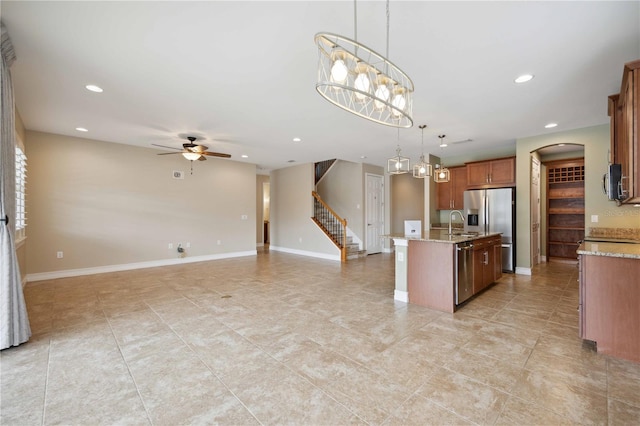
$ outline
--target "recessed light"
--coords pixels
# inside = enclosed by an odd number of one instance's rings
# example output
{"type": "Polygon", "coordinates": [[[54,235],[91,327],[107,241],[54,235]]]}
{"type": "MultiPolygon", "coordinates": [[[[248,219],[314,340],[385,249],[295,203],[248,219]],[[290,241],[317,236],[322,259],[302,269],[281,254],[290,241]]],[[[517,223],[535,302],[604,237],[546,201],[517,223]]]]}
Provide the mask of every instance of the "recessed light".
{"type": "Polygon", "coordinates": [[[82,132],[88,132],[88,129],[81,127],[76,127],[75,130],[82,132]]]}
{"type": "Polygon", "coordinates": [[[248,158],[248,155],[244,154],[240,156],[243,158],[248,158]]]}
{"type": "Polygon", "coordinates": [[[535,77],[531,74],[525,74],[518,77],[513,81],[516,83],[524,83],[529,81],[533,79],[535,77]]]}
{"type": "Polygon", "coordinates": [[[359,157],[362,159],[366,159],[368,157],[364,155],[363,155],[359,157]]]}
{"type": "Polygon", "coordinates": [[[296,137],[292,139],[294,140],[292,141],[297,142],[301,142],[301,138],[297,137],[296,137]]]}
{"type": "Polygon", "coordinates": [[[551,128],[557,127],[558,124],[556,123],[548,123],[548,124],[543,127],[550,129],[548,128],[551,128]]]}
{"type": "Polygon", "coordinates": [[[85,88],[90,91],[98,93],[102,93],[103,91],[103,89],[97,85],[89,84],[90,85],[86,85],[85,88]]]}

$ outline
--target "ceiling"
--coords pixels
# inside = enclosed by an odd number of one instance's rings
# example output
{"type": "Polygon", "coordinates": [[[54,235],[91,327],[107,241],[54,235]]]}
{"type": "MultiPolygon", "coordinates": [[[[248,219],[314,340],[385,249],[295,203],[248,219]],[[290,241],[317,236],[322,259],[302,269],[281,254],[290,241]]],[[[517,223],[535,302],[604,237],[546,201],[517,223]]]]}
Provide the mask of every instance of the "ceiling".
{"type": "MultiPolygon", "coordinates": [[[[385,166],[387,158],[394,155],[398,138],[403,154],[416,161],[421,151],[420,123],[429,126],[424,132],[425,151],[441,158],[513,149],[518,138],[608,123],[606,96],[619,92],[623,63],[640,58],[640,2],[466,2],[390,1],[389,58],[415,82],[413,128],[400,130],[367,121],[332,105],[315,92],[317,57],[314,34],[327,31],[354,38],[354,9],[352,1],[328,1],[72,2],[2,1],[2,19],[13,41],[18,59],[12,67],[17,107],[26,129],[152,148],[152,142],[179,148],[188,134],[196,136],[213,151],[230,153],[233,160],[257,164],[258,174],[291,165],[336,158],[385,166]],[[526,72],[536,76],[530,83],[516,85],[513,80],[526,72]],[[105,90],[99,94],[85,90],[87,84],[97,84],[105,90]],[[449,146],[441,150],[437,135],[446,133],[449,146]],[[559,124],[554,130],[543,127],[551,121],[559,124]],[[88,129],[84,134],[75,130],[76,126],[88,129]],[[469,138],[472,142],[451,144],[469,138]]],[[[386,50],[386,6],[384,1],[357,2],[357,41],[383,54],[386,50]]]]}

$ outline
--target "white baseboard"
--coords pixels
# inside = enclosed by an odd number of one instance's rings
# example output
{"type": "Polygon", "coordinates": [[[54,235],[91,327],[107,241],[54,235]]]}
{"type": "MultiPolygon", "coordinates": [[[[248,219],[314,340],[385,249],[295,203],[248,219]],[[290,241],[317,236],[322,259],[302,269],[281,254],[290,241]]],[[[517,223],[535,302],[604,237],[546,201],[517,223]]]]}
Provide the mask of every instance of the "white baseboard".
{"type": "Polygon", "coordinates": [[[408,293],[409,292],[405,291],[394,290],[394,300],[395,300],[403,302],[408,303],[408,293]]]}
{"type": "Polygon", "coordinates": [[[26,281],[30,282],[54,279],[96,274],[148,268],[155,267],[183,264],[206,261],[257,255],[257,250],[250,250],[250,251],[223,253],[219,254],[198,256],[142,262],[114,265],[110,265],[97,267],[56,271],[31,274],[27,274],[26,281]]]}
{"type": "Polygon", "coordinates": [[[385,253],[394,253],[394,248],[383,248],[382,252],[385,253]]]}
{"type": "Polygon", "coordinates": [[[340,255],[333,255],[324,253],[320,253],[302,250],[293,249],[282,247],[270,245],[269,250],[272,251],[278,251],[291,254],[295,254],[300,255],[317,258],[325,259],[330,260],[341,261],[340,255]]]}
{"type": "Polygon", "coordinates": [[[531,268],[520,267],[516,267],[515,272],[515,274],[526,275],[532,276],[532,272],[531,268]]]}

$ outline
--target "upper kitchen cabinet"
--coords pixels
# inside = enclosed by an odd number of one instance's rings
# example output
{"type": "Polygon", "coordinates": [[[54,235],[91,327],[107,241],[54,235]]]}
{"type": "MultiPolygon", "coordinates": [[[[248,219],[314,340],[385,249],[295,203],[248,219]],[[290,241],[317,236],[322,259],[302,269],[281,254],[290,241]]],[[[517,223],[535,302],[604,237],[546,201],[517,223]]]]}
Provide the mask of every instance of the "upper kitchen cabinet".
{"type": "Polygon", "coordinates": [[[467,188],[467,176],[466,167],[462,166],[458,167],[449,167],[450,177],[449,182],[437,183],[436,186],[436,209],[441,210],[462,209],[464,200],[464,192],[467,188]]]}
{"type": "Polygon", "coordinates": [[[640,147],[640,60],[625,64],[622,79],[621,92],[617,95],[608,96],[608,111],[611,122],[611,162],[621,165],[622,176],[621,183],[623,198],[620,203],[636,203],[640,202],[640,147]]]}
{"type": "Polygon", "coordinates": [[[515,179],[516,181],[515,171],[516,157],[509,157],[485,161],[466,163],[467,179],[467,186],[469,189],[490,188],[515,187],[515,179]]]}

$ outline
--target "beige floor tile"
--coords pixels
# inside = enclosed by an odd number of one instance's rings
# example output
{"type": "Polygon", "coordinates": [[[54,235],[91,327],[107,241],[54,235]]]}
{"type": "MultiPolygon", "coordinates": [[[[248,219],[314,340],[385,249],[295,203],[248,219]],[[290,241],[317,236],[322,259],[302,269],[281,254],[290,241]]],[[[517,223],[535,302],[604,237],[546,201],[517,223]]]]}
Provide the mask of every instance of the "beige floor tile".
{"type": "Polygon", "coordinates": [[[446,370],[442,370],[431,378],[418,390],[418,394],[451,411],[477,424],[493,424],[499,415],[508,397],[506,393],[481,383],[461,374],[446,370]]]}
{"type": "Polygon", "coordinates": [[[502,412],[494,425],[498,426],[527,425],[533,426],[538,425],[542,426],[553,425],[571,425],[582,424],[579,422],[575,422],[563,417],[533,403],[511,396],[507,401],[502,412]]]}
{"type": "Polygon", "coordinates": [[[602,424],[607,422],[607,396],[578,386],[572,381],[561,375],[549,372],[524,371],[521,375],[517,384],[513,389],[512,394],[531,403],[541,406],[559,415],[577,423],[602,424]]]}
{"type": "Polygon", "coordinates": [[[0,352],[0,423],[9,425],[74,424],[323,424],[527,424],[633,424],[640,408],[640,365],[601,355],[578,338],[576,302],[578,297],[576,265],[541,264],[533,268],[533,276],[505,274],[500,281],[450,314],[393,300],[395,258],[387,253],[342,263],[262,250],[258,256],[29,283],[24,289],[34,335],[29,343],[0,352]]]}
{"type": "Polygon", "coordinates": [[[414,394],[397,409],[383,424],[384,426],[435,425],[472,425],[475,424],[438,405],[430,400],[419,395],[414,394]]]}

